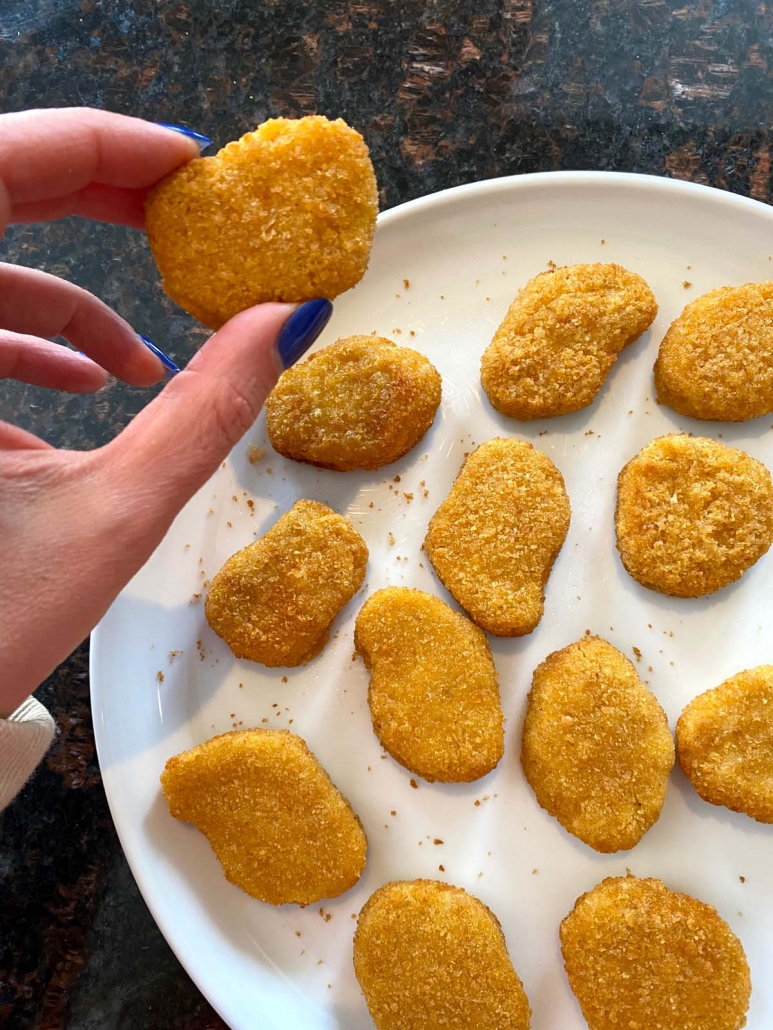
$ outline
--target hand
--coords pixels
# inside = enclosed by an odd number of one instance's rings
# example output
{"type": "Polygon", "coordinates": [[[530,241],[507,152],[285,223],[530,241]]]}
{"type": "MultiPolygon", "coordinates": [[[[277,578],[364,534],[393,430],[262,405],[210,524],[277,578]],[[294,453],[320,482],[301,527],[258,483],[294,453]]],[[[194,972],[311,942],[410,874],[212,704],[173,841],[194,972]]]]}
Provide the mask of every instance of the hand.
{"type": "MultiPolygon", "coordinates": [[[[298,358],[320,332],[333,310],[327,301],[313,301],[297,310],[286,304],[266,304],[243,312],[219,330],[116,439],[100,449],[83,453],[59,450],[19,428],[0,422],[0,717],[9,715],[93,628],[117,594],[153,552],[181,507],[206,481],[253,422],[283,367],[298,358]]],[[[143,197],[155,182],[200,152],[194,141],[172,130],[127,117],[83,108],[0,115],[0,225],[78,215],[140,227],[144,225],[143,197]]],[[[0,376],[71,391],[97,390],[109,372],[138,387],[157,383],[166,372],[162,364],[123,320],[85,290],[34,270],[0,264],[0,376]],[[62,335],[87,356],[81,356],[44,338],[62,335]]]]}

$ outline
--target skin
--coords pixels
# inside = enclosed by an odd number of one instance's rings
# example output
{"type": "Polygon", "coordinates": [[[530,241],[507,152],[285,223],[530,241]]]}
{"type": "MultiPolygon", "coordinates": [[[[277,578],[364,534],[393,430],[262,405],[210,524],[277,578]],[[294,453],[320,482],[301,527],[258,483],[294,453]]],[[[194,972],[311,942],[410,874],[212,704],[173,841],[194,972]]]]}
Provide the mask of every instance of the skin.
{"type": "MultiPolygon", "coordinates": [[[[31,434],[0,421],[0,558],[5,582],[0,601],[0,666],[0,716],[8,716],[88,634],[120,591],[152,553],[181,507],[202,486],[253,422],[281,369],[274,343],[293,307],[277,304],[245,311],[209,340],[187,366],[111,443],[90,452],[58,450],[31,434]]],[[[76,215],[143,228],[147,188],[199,153],[197,145],[180,134],[136,119],[85,108],[26,112],[0,116],[0,218],[4,226],[76,215]]],[[[0,264],[0,375],[65,390],[92,391],[104,383],[107,371],[137,386],[160,381],[164,367],[139,341],[134,330],[86,292],[43,273],[0,264]],[[61,333],[90,357],[85,359],[43,338],[61,333]]]]}

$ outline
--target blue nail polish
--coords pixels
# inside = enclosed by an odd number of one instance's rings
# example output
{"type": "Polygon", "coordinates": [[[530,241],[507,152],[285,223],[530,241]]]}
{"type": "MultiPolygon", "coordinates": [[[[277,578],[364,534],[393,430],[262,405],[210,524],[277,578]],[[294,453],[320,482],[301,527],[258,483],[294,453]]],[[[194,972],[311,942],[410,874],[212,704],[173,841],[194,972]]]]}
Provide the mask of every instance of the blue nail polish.
{"type": "Polygon", "coordinates": [[[158,357],[167,371],[168,376],[174,375],[180,372],[179,367],[162,351],[146,337],[138,333],[140,339],[151,352],[158,357]]]}
{"type": "Polygon", "coordinates": [[[314,342],[328,323],[333,311],[333,304],[327,299],[317,299],[305,303],[295,310],[285,323],[280,333],[277,345],[280,358],[285,368],[289,368],[303,355],[314,342]]]}
{"type": "Polygon", "coordinates": [[[159,122],[158,125],[164,128],[177,132],[194,140],[198,145],[200,150],[204,150],[211,145],[212,141],[208,136],[183,126],[174,124],[159,122]]]}

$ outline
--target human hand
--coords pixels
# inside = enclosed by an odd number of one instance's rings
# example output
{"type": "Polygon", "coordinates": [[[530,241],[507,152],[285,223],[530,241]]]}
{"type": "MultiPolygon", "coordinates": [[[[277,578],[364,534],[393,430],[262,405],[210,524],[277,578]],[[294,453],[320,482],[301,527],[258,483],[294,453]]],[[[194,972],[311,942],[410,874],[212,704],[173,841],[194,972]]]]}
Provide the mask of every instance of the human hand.
{"type": "MultiPolygon", "coordinates": [[[[104,447],[88,452],[61,451],[19,428],[0,421],[0,567],[3,573],[0,597],[0,718],[8,715],[93,628],[117,594],[153,552],[181,507],[206,481],[253,422],[282,369],[300,357],[327,322],[333,307],[322,299],[302,306],[267,304],[242,312],[219,330],[120,435],[104,447]]],[[[171,170],[200,153],[195,141],[170,129],[119,115],[84,108],[0,115],[0,225],[78,215],[142,228],[146,190],[171,170]]],[[[111,373],[133,385],[146,386],[160,381],[167,369],[128,324],[93,296],[70,283],[31,269],[0,265],[0,376],[76,392],[96,390],[111,373]],[[46,340],[59,334],[77,347],[86,357],[46,340]]]]}

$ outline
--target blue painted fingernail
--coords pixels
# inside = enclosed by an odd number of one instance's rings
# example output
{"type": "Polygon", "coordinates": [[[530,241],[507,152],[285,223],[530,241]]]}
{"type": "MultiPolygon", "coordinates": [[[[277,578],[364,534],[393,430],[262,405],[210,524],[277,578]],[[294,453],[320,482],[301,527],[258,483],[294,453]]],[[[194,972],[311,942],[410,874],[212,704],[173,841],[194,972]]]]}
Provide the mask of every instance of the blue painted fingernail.
{"type": "Polygon", "coordinates": [[[198,145],[201,150],[205,149],[211,145],[212,141],[208,136],[188,128],[184,126],[168,123],[159,122],[158,125],[162,127],[176,132],[189,138],[194,140],[198,145]]]}
{"type": "Polygon", "coordinates": [[[327,324],[333,312],[333,304],[328,299],[316,299],[303,304],[294,311],[286,321],[280,333],[277,345],[280,358],[285,368],[292,366],[308,349],[318,337],[327,324]]]}
{"type": "Polygon", "coordinates": [[[162,351],[146,337],[138,333],[140,339],[151,352],[159,358],[167,371],[168,376],[175,375],[181,371],[178,366],[162,351]]]}

